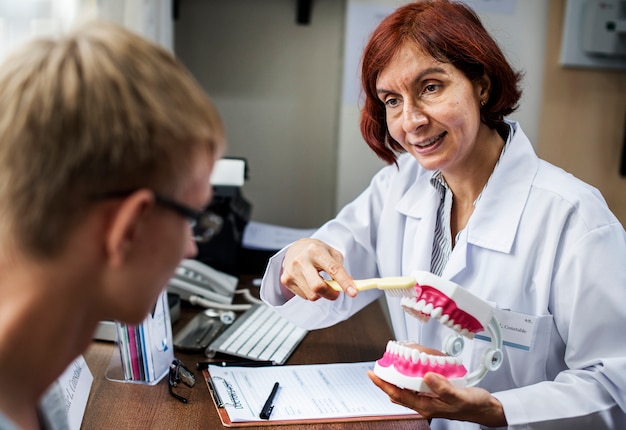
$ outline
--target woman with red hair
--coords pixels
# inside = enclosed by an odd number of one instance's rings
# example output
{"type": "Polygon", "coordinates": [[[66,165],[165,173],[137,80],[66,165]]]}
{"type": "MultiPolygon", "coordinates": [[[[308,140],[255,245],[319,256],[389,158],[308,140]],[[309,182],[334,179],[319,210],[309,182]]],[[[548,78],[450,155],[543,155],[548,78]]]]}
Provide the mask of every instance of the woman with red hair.
{"type": "MultiPolygon", "coordinates": [[[[475,387],[458,387],[437,373],[425,373],[423,380],[431,392],[427,394],[397,387],[370,373],[372,380],[395,402],[406,405],[432,421],[432,429],[502,427],[531,429],[558,428],[626,428],[626,342],[618,342],[626,322],[626,233],[597,190],[538,157],[520,125],[505,118],[516,109],[521,95],[519,72],[514,71],[475,13],[462,3],[440,0],[407,3],[385,18],[372,35],[362,56],[362,80],[365,98],[361,121],[362,136],[373,151],[390,165],[376,174],[366,190],[312,236],[289,245],[271,259],[262,283],[262,298],[283,315],[309,329],[325,327],[346,319],[385,293],[379,290],[357,291],[354,279],[403,276],[426,270],[463,288],[495,307],[504,340],[502,367],[487,374],[475,387]],[[343,293],[331,289],[323,278],[329,276],[341,285],[343,293]]],[[[445,324],[424,323],[401,311],[400,297],[385,295],[395,338],[438,348],[452,331],[445,324]]],[[[489,344],[477,336],[463,352],[463,362],[474,367],[489,344]]]]}

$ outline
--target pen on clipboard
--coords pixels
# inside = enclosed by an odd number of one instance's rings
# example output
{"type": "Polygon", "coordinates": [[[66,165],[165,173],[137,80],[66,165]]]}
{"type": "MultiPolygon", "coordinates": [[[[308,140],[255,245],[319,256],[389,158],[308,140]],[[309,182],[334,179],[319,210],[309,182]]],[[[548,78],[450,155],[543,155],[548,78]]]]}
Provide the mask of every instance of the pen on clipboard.
{"type": "Polygon", "coordinates": [[[276,381],[259,415],[260,418],[266,420],[270,418],[272,411],[274,407],[274,401],[279,388],[279,383],[276,381]]]}

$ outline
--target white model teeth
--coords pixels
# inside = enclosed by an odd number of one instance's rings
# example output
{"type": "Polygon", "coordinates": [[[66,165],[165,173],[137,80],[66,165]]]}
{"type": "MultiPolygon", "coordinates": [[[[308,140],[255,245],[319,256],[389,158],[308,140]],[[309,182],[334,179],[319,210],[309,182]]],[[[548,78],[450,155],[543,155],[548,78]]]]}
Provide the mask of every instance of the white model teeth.
{"type": "Polygon", "coordinates": [[[431,313],[430,313],[432,317],[438,320],[440,320],[442,316],[443,309],[440,307],[433,309],[431,313]]]}
{"type": "MultiPolygon", "coordinates": [[[[389,341],[387,344],[386,350],[390,353],[411,361],[414,363],[420,363],[424,365],[428,364],[433,365],[437,364],[442,365],[448,364],[457,365],[462,365],[461,357],[430,355],[415,348],[409,347],[400,342],[389,341]]],[[[411,344],[409,341],[407,344],[411,344]]]]}
{"type": "Polygon", "coordinates": [[[407,360],[410,360],[412,357],[412,353],[411,348],[403,348],[402,353],[403,358],[407,360]]]}
{"type": "Polygon", "coordinates": [[[401,306],[407,310],[411,310],[416,312],[416,316],[420,314],[420,313],[438,320],[442,324],[463,335],[467,336],[471,336],[471,333],[466,329],[461,328],[460,324],[456,324],[454,320],[450,319],[450,315],[446,314],[443,314],[443,310],[441,307],[433,308],[432,304],[427,302],[423,299],[418,300],[414,297],[403,297],[401,300],[401,306]]]}

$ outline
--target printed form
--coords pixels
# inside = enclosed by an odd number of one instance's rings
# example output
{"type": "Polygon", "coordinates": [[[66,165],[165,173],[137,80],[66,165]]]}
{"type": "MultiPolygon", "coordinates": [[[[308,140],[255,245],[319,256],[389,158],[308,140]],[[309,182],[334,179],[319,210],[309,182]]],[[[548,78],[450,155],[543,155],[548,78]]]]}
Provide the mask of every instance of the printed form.
{"type": "Polygon", "coordinates": [[[374,362],[363,362],[359,363],[347,363],[256,367],[232,367],[208,366],[214,388],[219,397],[216,401],[222,403],[233,423],[238,422],[259,421],[259,414],[275,382],[279,382],[279,389],[274,399],[274,407],[271,413],[270,421],[277,421],[335,419],[363,417],[392,417],[412,415],[420,417],[415,411],[391,402],[386,394],[372,383],[366,375],[366,371],[373,369],[374,362]]]}

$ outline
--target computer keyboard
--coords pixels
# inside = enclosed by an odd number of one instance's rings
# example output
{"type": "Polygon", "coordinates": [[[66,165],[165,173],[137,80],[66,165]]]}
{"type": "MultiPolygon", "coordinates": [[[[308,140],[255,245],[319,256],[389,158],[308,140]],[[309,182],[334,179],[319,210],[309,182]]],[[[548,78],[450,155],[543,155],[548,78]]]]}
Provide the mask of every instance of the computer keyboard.
{"type": "Polygon", "coordinates": [[[207,356],[213,356],[218,352],[252,360],[265,361],[271,361],[275,364],[283,364],[309,331],[298,327],[282,317],[267,305],[261,304],[256,304],[241,316],[212,342],[207,349],[207,356]]]}

